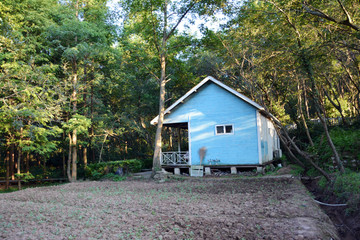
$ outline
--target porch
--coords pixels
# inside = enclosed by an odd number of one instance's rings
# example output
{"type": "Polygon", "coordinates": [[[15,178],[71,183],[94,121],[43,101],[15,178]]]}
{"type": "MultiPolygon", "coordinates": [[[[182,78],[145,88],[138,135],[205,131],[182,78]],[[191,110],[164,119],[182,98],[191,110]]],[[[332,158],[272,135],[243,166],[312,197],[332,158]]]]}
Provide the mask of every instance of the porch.
{"type": "Polygon", "coordinates": [[[189,147],[189,140],[188,125],[187,121],[182,123],[174,123],[168,124],[164,123],[164,126],[162,148],[160,159],[161,165],[165,167],[183,167],[190,166],[191,162],[190,160],[189,147]]]}
{"type": "Polygon", "coordinates": [[[161,155],[161,165],[174,166],[185,166],[189,165],[189,152],[187,151],[181,151],[179,152],[162,152],[161,155]]]}

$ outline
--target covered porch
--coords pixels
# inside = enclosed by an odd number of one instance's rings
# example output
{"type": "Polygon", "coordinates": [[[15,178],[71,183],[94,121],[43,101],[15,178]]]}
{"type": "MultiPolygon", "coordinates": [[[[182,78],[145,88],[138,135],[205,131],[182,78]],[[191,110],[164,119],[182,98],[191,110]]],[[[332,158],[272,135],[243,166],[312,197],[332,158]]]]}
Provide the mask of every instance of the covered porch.
{"type": "Polygon", "coordinates": [[[162,136],[163,136],[163,140],[161,156],[161,165],[165,167],[186,167],[191,165],[191,161],[189,152],[189,148],[188,123],[183,121],[182,123],[178,123],[164,124],[164,130],[162,136]]]}

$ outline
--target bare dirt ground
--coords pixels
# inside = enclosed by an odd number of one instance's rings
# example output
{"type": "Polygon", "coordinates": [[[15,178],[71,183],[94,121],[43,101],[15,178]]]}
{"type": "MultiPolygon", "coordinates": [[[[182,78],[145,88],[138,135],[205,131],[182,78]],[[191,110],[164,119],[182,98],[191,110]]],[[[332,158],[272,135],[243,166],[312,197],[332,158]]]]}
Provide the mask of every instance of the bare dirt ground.
{"type": "Polygon", "coordinates": [[[289,239],[338,239],[336,230],[330,220],[313,201],[305,188],[299,181],[294,179],[246,178],[231,179],[220,178],[216,179],[191,179],[183,181],[174,180],[163,183],[158,183],[151,181],[138,180],[118,182],[80,182],[51,187],[34,188],[0,195],[0,239],[289,239]]]}

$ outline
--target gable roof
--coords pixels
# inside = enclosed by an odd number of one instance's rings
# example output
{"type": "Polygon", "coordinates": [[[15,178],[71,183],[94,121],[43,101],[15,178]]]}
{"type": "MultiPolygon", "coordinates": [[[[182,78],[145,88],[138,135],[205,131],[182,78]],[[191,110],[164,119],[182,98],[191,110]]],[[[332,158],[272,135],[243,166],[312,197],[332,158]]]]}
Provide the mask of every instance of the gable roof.
{"type": "MultiPolygon", "coordinates": [[[[212,82],[226,90],[234,95],[239,98],[248,103],[254,107],[259,110],[265,110],[264,108],[244,95],[231,88],[212,77],[210,76],[209,76],[204,79],[198,84],[190,90],[184,95],[169,107],[164,111],[164,116],[168,113],[173,109],[180,104],[191,95],[208,82],[212,82]]],[[[160,116],[156,116],[150,123],[153,125],[157,124],[158,118],[160,116]]]]}

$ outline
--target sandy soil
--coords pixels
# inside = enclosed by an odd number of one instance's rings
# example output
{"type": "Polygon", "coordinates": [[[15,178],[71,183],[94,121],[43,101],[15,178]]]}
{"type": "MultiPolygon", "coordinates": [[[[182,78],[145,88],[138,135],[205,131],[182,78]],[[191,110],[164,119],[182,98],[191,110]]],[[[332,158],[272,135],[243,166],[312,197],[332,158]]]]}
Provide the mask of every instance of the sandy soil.
{"type": "Polygon", "coordinates": [[[231,179],[193,179],[182,181],[168,181],[164,183],[158,183],[149,181],[97,182],[80,182],[51,187],[34,188],[0,195],[0,239],[290,239],[338,239],[335,228],[329,219],[313,201],[305,188],[297,179],[271,179],[267,178],[231,179]]]}

